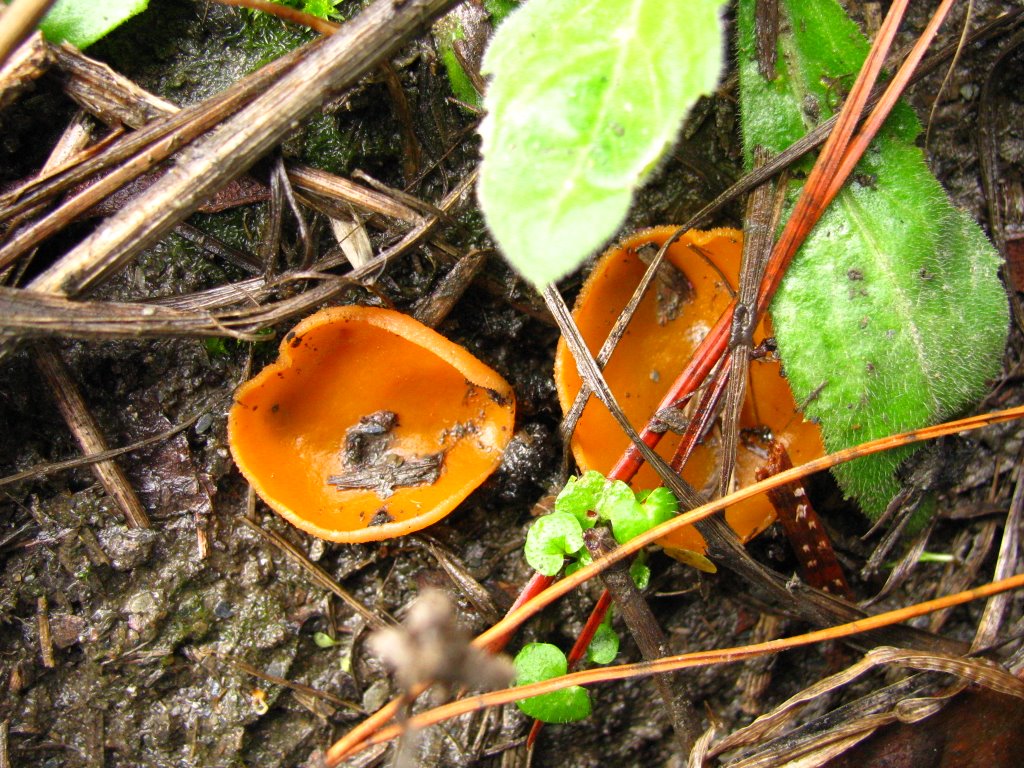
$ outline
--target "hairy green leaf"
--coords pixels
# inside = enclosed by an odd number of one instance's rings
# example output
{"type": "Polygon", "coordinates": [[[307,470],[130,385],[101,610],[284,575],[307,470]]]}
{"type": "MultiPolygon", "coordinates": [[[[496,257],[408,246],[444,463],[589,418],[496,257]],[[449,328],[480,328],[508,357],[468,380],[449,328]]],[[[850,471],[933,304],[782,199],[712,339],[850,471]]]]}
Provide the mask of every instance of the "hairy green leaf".
{"type": "MultiPolygon", "coordinates": [[[[580,685],[568,688],[528,698],[517,702],[519,709],[529,716],[550,723],[564,723],[576,721],[587,717],[591,710],[589,695],[580,685]]],[[[517,686],[530,684],[567,674],[567,661],[563,652],[554,645],[543,643],[532,643],[527,645],[517,654],[515,661],[517,686]]]]}
{"type": "Polygon", "coordinates": [[[676,137],[682,120],[699,95],[713,90],[722,66],[722,45],[718,12],[723,0],[691,0],[667,3],[657,0],[531,0],[509,15],[492,40],[483,63],[483,74],[494,75],[485,98],[487,116],[480,126],[483,156],[479,185],[479,199],[488,224],[505,256],[521,274],[538,285],[567,274],[611,237],[624,220],[634,191],[676,137]]]}
{"type": "MultiPolygon", "coordinates": [[[[985,392],[987,379],[997,374],[1008,328],[1008,305],[997,275],[1000,257],[971,218],[953,207],[915,144],[921,125],[908,106],[898,105],[859,165],[850,183],[826,212],[797,255],[771,307],[780,352],[796,398],[809,418],[820,420],[828,450],[836,450],[876,438],[942,421],[971,406],[985,392]]],[[[754,0],[741,0],[738,13],[742,123],[747,160],[758,144],[778,153],[836,110],[867,53],[867,42],[834,0],[782,0],[776,78],[771,82],[759,75],[754,52],[754,0]]],[[[912,448],[870,456],[839,467],[835,473],[845,493],[857,499],[866,513],[877,518],[899,487],[894,471],[912,448]]]]}
{"type": "Polygon", "coordinates": [[[653,527],[671,519],[678,513],[679,506],[678,501],[672,492],[664,485],[646,492],[637,494],[637,499],[642,502],[642,506],[645,514],[653,527]]]}
{"type": "Polygon", "coordinates": [[[565,556],[571,555],[584,547],[581,525],[573,515],[560,512],[555,512],[537,519],[529,529],[524,547],[524,555],[527,561],[534,569],[547,576],[554,576],[562,569],[565,556]]]}
{"type": "Polygon", "coordinates": [[[57,0],[40,25],[45,37],[53,43],[68,42],[79,48],[84,48],[100,39],[129,18],[145,10],[149,0],[57,0]]]}

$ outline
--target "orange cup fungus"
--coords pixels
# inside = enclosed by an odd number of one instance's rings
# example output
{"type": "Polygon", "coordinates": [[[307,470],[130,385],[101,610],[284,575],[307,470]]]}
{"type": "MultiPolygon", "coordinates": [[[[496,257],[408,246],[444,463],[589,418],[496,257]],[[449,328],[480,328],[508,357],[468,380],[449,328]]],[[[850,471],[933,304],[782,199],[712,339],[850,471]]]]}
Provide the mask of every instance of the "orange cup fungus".
{"type": "MultiPolygon", "coordinates": [[[[639,430],[655,412],[665,392],[732,299],[727,284],[735,290],[742,249],[742,232],[723,228],[704,232],[691,230],[670,247],[665,256],[675,269],[664,266],[642,301],[603,373],[631,423],[639,430]],[[682,295],[671,285],[684,275],[692,288],[682,295]]],[[[577,300],[573,315],[589,348],[596,353],[647,268],[641,255],[653,255],[677,228],[662,227],[640,232],[605,253],[594,267],[577,300]]],[[[739,425],[749,436],[766,432],[785,445],[795,466],[824,454],[818,426],[802,419],[778,362],[751,362],[747,395],[739,425]]],[[[592,396],[579,422],[571,446],[579,467],[607,473],[628,445],[628,440],[605,407],[592,396]]],[[[776,515],[767,497],[761,495],[730,507],[726,512],[727,522],[745,542],[772,524],[776,515]]],[[[699,490],[716,485],[720,461],[717,451],[721,436],[713,429],[687,463],[682,476],[699,490]]],[[[555,366],[556,387],[563,412],[569,409],[582,384],[565,340],[559,342],[555,366]]],[[[740,440],[735,474],[740,487],[755,482],[755,471],[766,458],[759,440],[740,440]]],[[[691,527],[659,540],[667,550],[704,553],[704,539],[691,527]]],[[[651,488],[662,484],[653,469],[644,465],[632,482],[636,488],[651,488]]],[[[669,461],[681,437],[670,431],[663,436],[656,451],[669,461]]],[[[755,344],[770,334],[762,321],[755,333],[755,344]]],[[[680,552],[681,559],[702,561],[680,552]]]]}
{"type": "Polygon", "coordinates": [[[497,467],[514,428],[514,392],[503,378],[464,349],[413,319],[396,311],[356,306],[328,308],[302,321],[282,340],[278,359],[237,391],[228,422],[229,445],[239,469],[267,504],[292,524],[323,539],[342,542],[380,541],[419,530],[446,516],[497,467]]]}

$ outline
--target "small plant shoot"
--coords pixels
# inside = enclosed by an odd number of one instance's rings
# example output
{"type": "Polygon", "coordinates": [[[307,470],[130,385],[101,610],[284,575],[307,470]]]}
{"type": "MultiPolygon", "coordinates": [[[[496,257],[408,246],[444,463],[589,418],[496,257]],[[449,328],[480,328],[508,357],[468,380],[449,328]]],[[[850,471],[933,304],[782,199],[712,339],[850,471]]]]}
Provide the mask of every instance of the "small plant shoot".
{"type": "MultiPolygon", "coordinates": [[[[780,351],[797,403],[802,401],[806,417],[820,421],[828,451],[944,421],[972,406],[985,392],[988,380],[998,372],[1008,328],[1008,304],[998,277],[1000,257],[971,218],[954,207],[928,168],[916,141],[922,128],[910,107],[898,104],[846,186],[815,227],[794,260],[770,308],[780,351]]],[[[740,88],[744,149],[748,163],[755,145],[779,152],[836,112],[866,55],[868,44],[835,0],[780,0],[781,21],[775,79],[762,78],[755,58],[754,0],[741,0],[738,11],[740,88]]],[[[860,459],[834,470],[840,485],[873,519],[879,517],[900,486],[894,471],[912,450],[907,448],[860,459]]],[[[791,201],[800,184],[790,183],[791,201]]]]}
{"type": "Polygon", "coordinates": [[[557,496],[554,508],[555,512],[571,514],[576,517],[584,528],[589,528],[593,526],[597,519],[595,510],[603,492],[607,481],[602,474],[593,470],[585,472],[582,476],[572,476],[557,496]]]}
{"type": "MultiPolygon", "coordinates": [[[[586,718],[591,712],[590,696],[585,689],[579,686],[572,687],[524,699],[517,702],[519,709],[530,717],[549,723],[564,723],[573,722],[586,718]]],[[[566,656],[558,647],[545,643],[529,643],[517,655],[514,662],[516,670],[515,684],[519,686],[526,685],[565,675],[568,668],[566,656]]]]}
{"type": "Polygon", "coordinates": [[[529,529],[524,548],[524,554],[528,562],[534,569],[547,576],[554,576],[563,568],[566,556],[572,556],[584,547],[581,527],[576,517],[565,513],[555,512],[538,519],[529,529]]]}
{"type": "Polygon", "coordinates": [[[464,68],[456,49],[461,46],[461,55],[472,61],[472,47],[467,48],[467,41],[477,37],[492,36],[492,32],[517,5],[513,0],[485,0],[482,6],[471,3],[464,3],[456,7],[434,24],[433,34],[439,57],[445,68],[452,91],[456,98],[469,106],[479,108],[483,106],[482,96],[477,90],[471,77],[464,68]]]}
{"type": "Polygon", "coordinates": [[[695,0],[667,3],[656,0],[594,0],[583,7],[574,0],[531,0],[510,15],[495,34],[483,62],[482,74],[492,76],[484,102],[487,114],[480,128],[483,155],[478,192],[485,219],[506,258],[527,280],[541,286],[571,271],[612,236],[625,219],[633,194],[675,139],[682,122],[698,97],[713,90],[722,69],[721,0],[695,0]]]}
{"type": "MultiPolygon", "coordinates": [[[[598,472],[591,470],[580,476],[571,477],[556,498],[553,512],[536,520],[527,533],[524,555],[533,568],[547,576],[556,576],[569,557],[568,572],[592,561],[583,541],[583,532],[598,523],[608,523],[616,540],[621,545],[678,514],[678,501],[668,488],[635,491],[619,480],[608,480],[598,472]]],[[[639,556],[634,562],[632,571],[634,579],[643,590],[650,572],[639,556]]]]}

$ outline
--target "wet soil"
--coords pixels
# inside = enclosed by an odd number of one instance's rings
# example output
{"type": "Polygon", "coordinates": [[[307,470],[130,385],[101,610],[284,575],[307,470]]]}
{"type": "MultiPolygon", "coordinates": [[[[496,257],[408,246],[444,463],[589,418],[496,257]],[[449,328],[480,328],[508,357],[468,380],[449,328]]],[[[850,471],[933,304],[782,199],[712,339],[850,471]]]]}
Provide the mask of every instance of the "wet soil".
{"type": "MultiPolygon", "coordinates": [[[[93,343],[64,341],[57,346],[112,446],[126,445],[188,422],[175,436],[119,458],[153,523],[149,530],[130,529],[85,467],[1,487],[0,509],[0,752],[15,766],[300,766],[398,692],[378,661],[366,650],[366,622],[310,579],[296,562],[241,521],[249,513],[247,489],[226,448],[226,415],[233,391],[250,370],[274,357],[275,341],[253,345],[179,339],[93,343]],[[53,659],[43,659],[40,626],[48,626],[53,659]],[[279,678],[310,687],[326,697],[278,684],[279,678]]],[[[432,540],[482,586],[490,601],[485,610],[454,583],[424,537],[371,545],[334,545],[300,533],[258,502],[251,514],[259,525],[281,535],[365,605],[399,616],[424,586],[449,592],[466,627],[478,633],[507,608],[530,573],[520,551],[533,506],[560,475],[559,410],[550,376],[557,331],[521,307],[529,293],[496,257],[438,330],[466,346],[508,379],[518,395],[517,435],[500,469],[452,515],[428,531],[432,540]]],[[[90,52],[147,88],[181,105],[198,101],[308,35],[213,4],[176,0],[158,4],[90,52]]],[[[582,723],[545,728],[532,759],[535,766],[682,765],[662,706],[649,682],[598,686],[593,716],[582,723]]],[[[638,200],[625,229],[683,220],[740,175],[735,94],[728,83],[717,97],[699,105],[682,141],[638,200]]],[[[346,175],[358,168],[398,188],[404,184],[401,129],[382,83],[371,77],[347,101],[295,132],[282,151],[346,175]]],[[[759,610],[733,578],[698,573],[655,552],[649,601],[677,652],[749,642],[759,610]]],[[[0,371],[0,476],[77,455],[77,450],[38,375],[31,345],[24,345],[0,371]]],[[[413,45],[397,63],[426,157],[446,159],[412,191],[424,200],[437,200],[476,160],[474,140],[458,138],[473,117],[446,101],[447,85],[428,40],[413,45]]],[[[962,57],[932,122],[929,158],[955,202],[986,221],[972,121],[995,46],[962,57]]],[[[991,508],[1006,509],[1022,431],[1011,424],[959,443],[968,456],[956,484],[939,499],[942,510],[980,510],[981,517],[940,522],[930,549],[965,553],[991,508]]],[[[689,672],[703,707],[732,728],[828,673],[837,660],[814,647],[776,660],[769,686],[751,700],[738,665],[689,672]]],[[[511,708],[427,732],[417,748],[423,765],[523,765],[527,719],[511,708]]],[[[174,238],[148,252],[101,292],[102,299],[181,294],[240,278],[240,273],[174,238]]],[[[72,112],[55,82],[45,81],[2,116],[2,182],[33,172],[72,112]]],[[[428,293],[448,267],[434,254],[420,251],[381,274],[375,289],[401,310],[428,293]]],[[[541,638],[568,648],[586,618],[599,588],[592,586],[559,602],[531,623],[516,642],[541,638]]],[[[847,563],[863,562],[865,522],[824,477],[812,491],[847,563]]],[[[266,211],[256,206],[196,220],[226,240],[255,252],[266,211]]],[[[1019,93],[1000,88],[1002,174],[1020,180],[1021,129],[1019,93]]],[[[929,596],[955,565],[924,565],[889,605],[929,596]]],[[[782,535],[772,530],[751,547],[757,559],[787,574],[795,569],[782,535]]],[[[466,208],[446,236],[457,249],[487,243],[478,212],[466,208]]],[[[926,120],[943,71],[915,89],[910,100],[926,120]]],[[[1014,375],[987,402],[989,409],[1021,402],[1020,382],[1014,375]]],[[[969,641],[978,613],[970,608],[945,629],[950,636],[969,641]]],[[[44,264],[91,224],[46,245],[37,259],[44,264]]],[[[1020,360],[1021,337],[1015,329],[1007,353],[1007,371],[1020,360]]],[[[633,642],[625,636],[619,662],[640,659],[633,642]]],[[[979,18],[994,15],[997,3],[975,3],[979,18]]],[[[728,208],[721,222],[738,226],[741,208],[728,208]]],[[[920,29],[924,12],[916,8],[908,27],[920,29]]],[[[562,284],[571,297],[581,275],[562,284]]],[[[979,573],[991,573],[991,553],[979,573]]]]}

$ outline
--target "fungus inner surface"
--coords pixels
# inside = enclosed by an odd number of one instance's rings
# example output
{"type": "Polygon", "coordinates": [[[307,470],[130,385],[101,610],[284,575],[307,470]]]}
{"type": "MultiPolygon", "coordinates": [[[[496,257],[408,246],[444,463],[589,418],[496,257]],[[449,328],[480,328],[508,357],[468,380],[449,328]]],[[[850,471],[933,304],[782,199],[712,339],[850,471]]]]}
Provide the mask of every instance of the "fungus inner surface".
{"type": "MultiPolygon", "coordinates": [[[[655,412],[663,395],[731,300],[730,288],[735,289],[742,250],[742,233],[731,229],[718,229],[706,232],[690,231],[668,249],[666,259],[688,279],[692,292],[678,296],[671,279],[655,278],[603,373],[630,422],[639,430],[655,412]]],[[[740,421],[741,434],[735,474],[740,487],[754,482],[754,472],[766,459],[762,437],[766,432],[785,445],[795,466],[824,454],[818,426],[804,420],[797,409],[778,362],[751,361],[747,395],[740,421]]],[[[675,231],[675,227],[663,227],[639,233],[605,254],[595,266],[579,296],[573,315],[589,348],[596,354],[647,268],[641,257],[645,248],[655,252],[675,231]]],[[[573,438],[572,449],[579,467],[607,473],[630,443],[606,408],[591,396],[573,438]]],[[[716,425],[695,450],[682,476],[701,491],[718,484],[720,431],[716,425]]],[[[774,509],[763,495],[735,505],[725,512],[728,523],[747,541],[774,521],[774,509]]],[[[580,388],[580,378],[565,342],[560,340],[556,360],[556,382],[562,409],[567,411],[580,388]]],[[[666,548],[704,552],[705,544],[692,527],[661,540],[666,548]]],[[[654,471],[645,464],[631,483],[636,488],[652,488],[662,484],[654,471]]],[[[669,461],[681,437],[668,430],[656,450],[669,461]]],[[[755,345],[769,335],[763,322],[755,332],[755,345]]]]}
{"type": "Polygon", "coordinates": [[[375,540],[416,530],[446,515],[496,467],[512,430],[514,396],[507,383],[463,349],[404,315],[386,310],[346,307],[323,311],[301,323],[281,344],[281,357],[238,391],[230,423],[232,446],[240,468],[268,504],[296,525],[325,538],[349,541],[375,540]],[[347,479],[361,472],[369,479],[365,487],[352,487],[347,479]],[[423,473],[395,471],[433,460],[423,473]],[[359,449],[359,432],[365,433],[370,450],[359,449]]]}

